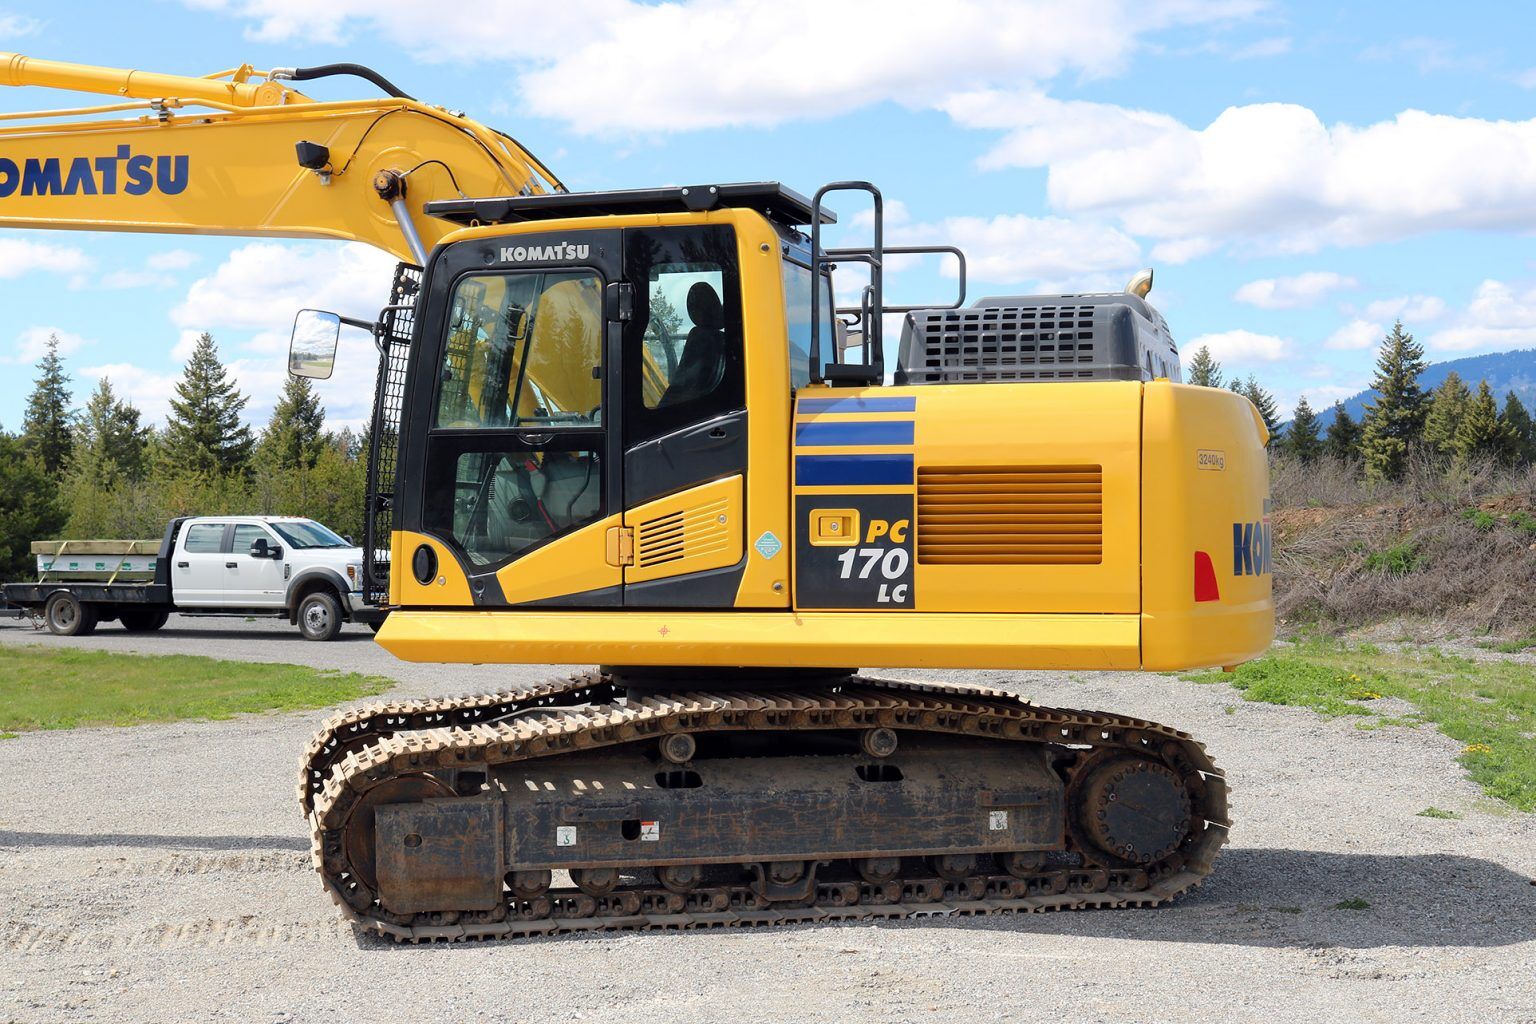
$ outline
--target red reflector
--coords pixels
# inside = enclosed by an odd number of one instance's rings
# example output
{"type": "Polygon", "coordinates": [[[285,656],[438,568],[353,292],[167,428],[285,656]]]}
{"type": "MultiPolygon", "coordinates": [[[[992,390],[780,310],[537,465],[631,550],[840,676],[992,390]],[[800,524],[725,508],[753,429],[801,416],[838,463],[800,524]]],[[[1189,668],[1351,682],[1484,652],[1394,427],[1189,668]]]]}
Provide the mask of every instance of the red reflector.
{"type": "Polygon", "coordinates": [[[1194,556],[1194,602],[1220,601],[1219,588],[1213,564],[1210,555],[1203,551],[1195,551],[1194,556]]]}

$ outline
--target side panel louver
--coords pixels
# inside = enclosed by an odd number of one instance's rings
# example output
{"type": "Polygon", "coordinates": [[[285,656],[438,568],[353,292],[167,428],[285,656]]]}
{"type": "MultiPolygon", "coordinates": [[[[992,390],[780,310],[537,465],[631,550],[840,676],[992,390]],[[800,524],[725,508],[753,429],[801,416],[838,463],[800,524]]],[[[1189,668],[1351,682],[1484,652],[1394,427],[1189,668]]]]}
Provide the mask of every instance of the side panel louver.
{"type": "Polygon", "coordinates": [[[626,583],[636,583],[734,565],[740,560],[744,549],[743,493],[741,476],[705,484],[646,504],[626,512],[625,519],[634,525],[634,564],[625,570],[626,583]]]}
{"type": "Polygon", "coordinates": [[[969,467],[919,467],[917,482],[917,552],[920,565],[1097,565],[1103,561],[1103,473],[1100,465],[969,467]]]}

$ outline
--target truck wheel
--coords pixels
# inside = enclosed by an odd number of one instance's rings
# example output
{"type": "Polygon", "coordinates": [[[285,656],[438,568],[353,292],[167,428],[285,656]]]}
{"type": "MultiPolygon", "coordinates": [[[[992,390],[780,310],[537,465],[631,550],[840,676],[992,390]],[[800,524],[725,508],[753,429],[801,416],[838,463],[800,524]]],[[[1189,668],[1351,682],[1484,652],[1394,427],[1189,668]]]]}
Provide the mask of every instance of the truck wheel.
{"type": "Polygon", "coordinates": [[[342,614],[339,602],[330,591],[313,591],[302,599],[297,612],[298,626],[305,639],[319,641],[328,641],[337,637],[342,625],[342,614]]]}
{"type": "Polygon", "coordinates": [[[98,616],[94,607],[80,602],[72,593],[58,592],[50,597],[45,607],[45,617],[49,632],[61,636],[83,636],[92,634],[98,622],[98,616]]]}
{"type": "Polygon", "coordinates": [[[126,631],[134,633],[144,633],[156,631],[165,625],[168,620],[169,613],[162,610],[132,609],[124,609],[119,614],[119,620],[126,631]]]}

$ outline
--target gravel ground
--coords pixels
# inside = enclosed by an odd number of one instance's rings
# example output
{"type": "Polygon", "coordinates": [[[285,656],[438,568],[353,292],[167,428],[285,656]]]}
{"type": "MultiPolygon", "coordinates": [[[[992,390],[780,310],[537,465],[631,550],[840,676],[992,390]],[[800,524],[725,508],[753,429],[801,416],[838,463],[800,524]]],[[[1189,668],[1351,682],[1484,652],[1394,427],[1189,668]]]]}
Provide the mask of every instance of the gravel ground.
{"type": "MultiPolygon", "coordinates": [[[[583,936],[500,945],[405,947],[355,935],[339,921],[308,865],[308,837],[293,800],[295,760],[323,712],[247,717],[235,721],[28,734],[0,745],[0,1021],[346,1021],[359,1020],[674,1021],[1328,1021],[1536,1021],[1536,819],[1485,800],[1455,764],[1456,743],[1427,729],[1364,731],[1302,710],[1244,703],[1230,691],[1154,675],[983,672],[973,680],[1025,693],[1045,703],[1111,709],[1177,725],[1204,739],[1230,775],[1237,826],[1207,885],[1166,909],[740,931],[583,936]],[[1416,817],[1429,805],[1464,813],[1463,821],[1416,817]],[[1358,897],[1368,909],[1334,909],[1358,897]]],[[[335,644],[306,644],[287,626],[178,619],[154,637],[131,637],[110,625],[91,638],[65,641],[0,619],[0,642],[187,653],[353,668],[398,678],[402,695],[520,685],[557,669],[421,666],[397,662],[352,627],[335,644]]]]}

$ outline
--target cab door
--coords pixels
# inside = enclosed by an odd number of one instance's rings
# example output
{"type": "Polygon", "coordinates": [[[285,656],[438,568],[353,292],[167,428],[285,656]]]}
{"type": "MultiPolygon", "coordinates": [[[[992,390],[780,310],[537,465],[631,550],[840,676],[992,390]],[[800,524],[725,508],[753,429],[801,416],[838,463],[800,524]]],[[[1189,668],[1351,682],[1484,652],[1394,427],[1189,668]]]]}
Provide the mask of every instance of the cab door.
{"type": "Polygon", "coordinates": [[[745,567],[747,432],[743,315],[736,231],[728,223],[657,228],[631,228],[624,231],[624,273],[633,307],[624,325],[622,358],[623,534],[631,550],[623,553],[625,606],[706,608],[733,607],[745,567]]]}
{"type": "Polygon", "coordinates": [[[226,544],[229,523],[204,521],[189,524],[177,542],[172,571],[172,599],[177,605],[185,607],[215,607],[224,603],[224,577],[230,556],[226,544]]]}
{"type": "Polygon", "coordinates": [[[263,526],[255,524],[235,524],[224,579],[224,595],[228,603],[242,607],[261,608],[282,608],[286,598],[284,571],[286,559],[253,554],[251,549],[257,540],[263,541],[268,548],[282,547],[281,542],[263,526]]]}
{"type": "Polygon", "coordinates": [[[404,603],[441,605],[605,607],[621,602],[622,569],[605,558],[606,529],[619,522],[622,461],[617,450],[617,386],[613,379],[621,335],[616,291],[621,240],[618,230],[510,235],[460,243],[441,254],[430,271],[427,323],[444,325],[422,357],[432,359],[430,401],[413,406],[411,432],[421,439],[422,464],[405,468],[422,481],[418,518],[409,506],[401,511],[403,527],[418,519],[420,534],[406,534],[406,560],[420,544],[436,545],[438,570],[423,580],[402,579],[404,603]]]}

